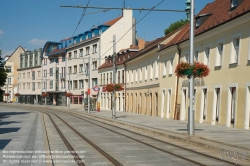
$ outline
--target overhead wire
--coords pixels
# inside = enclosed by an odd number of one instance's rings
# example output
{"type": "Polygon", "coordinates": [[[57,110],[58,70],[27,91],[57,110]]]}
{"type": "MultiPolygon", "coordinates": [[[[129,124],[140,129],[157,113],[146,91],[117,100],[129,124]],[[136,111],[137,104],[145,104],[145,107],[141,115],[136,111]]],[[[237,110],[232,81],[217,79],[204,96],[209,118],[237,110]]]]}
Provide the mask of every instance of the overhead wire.
{"type": "MultiPolygon", "coordinates": [[[[132,26],[132,27],[128,29],[129,30],[125,32],[121,37],[121,38],[118,38],[120,39],[116,41],[115,44],[116,44],[120,41],[121,41],[122,38],[124,37],[125,37],[126,34],[136,25],[143,20],[146,16],[152,12],[152,10],[159,6],[159,5],[165,1],[166,0],[163,0],[160,2],[155,6],[151,8],[151,10],[146,13],[140,20],[135,22],[132,26]]],[[[101,58],[102,57],[109,51],[113,48],[113,46],[111,47],[104,53],[102,53],[104,54],[99,57],[101,58]]],[[[140,11],[139,15],[141,13],[140,11]]],[[[142,9],[143,11],[143,8],[142,9]]]]}
{"type": "MultiPolygon", "coordinates": [[[[85,15],[87,8],[84,8],[79,22],[78,23],[72,35],[72,37],[73,37],[82,20],[85,15]]],[[[88,0],[88,2],[86,6],[87,7],[88,7],[90,0],[88,0]]]]}

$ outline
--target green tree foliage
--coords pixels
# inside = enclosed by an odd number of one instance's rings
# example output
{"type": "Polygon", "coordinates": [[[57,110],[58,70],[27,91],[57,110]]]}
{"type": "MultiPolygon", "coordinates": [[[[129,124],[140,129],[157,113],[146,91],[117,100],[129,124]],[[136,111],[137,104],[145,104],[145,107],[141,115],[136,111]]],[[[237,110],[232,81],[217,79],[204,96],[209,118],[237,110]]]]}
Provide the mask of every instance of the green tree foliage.
{"type": "Polygon", "coordinates": [[[0,51],[0,87],[4,86],[7,78],[7,71],[4,66],[4,62],[2,57],[1,56],[1,49],[0,51]]]}
{"type": "Polygon", "coordinates": [[[164,31],[165,35],[166,35],[175,30],[179,28],[189,22],[189,20],[185,19],[187,20],[181,20],[183,19],[180,20],[170,24],[170,26],[166,29],[164,31]]]}

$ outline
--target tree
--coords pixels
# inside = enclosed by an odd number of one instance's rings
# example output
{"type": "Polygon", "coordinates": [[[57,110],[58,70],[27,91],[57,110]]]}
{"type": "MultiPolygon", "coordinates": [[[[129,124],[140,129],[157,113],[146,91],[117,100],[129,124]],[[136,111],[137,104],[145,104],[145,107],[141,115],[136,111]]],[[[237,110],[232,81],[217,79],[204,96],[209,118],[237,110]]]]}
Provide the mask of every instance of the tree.
{"type": "Polygon", "coordinates": [[[7,70],[5,68],[3,58],[1,56],[1,49],[0,52],[0,87],[4,86],[7,78],[7,70]]]}
{"type": "Polygon", "coordinates": [[[166,35],[175,30],[179,28],[189,22],[189,20],[185,19],[187,20],[181,20],[183,19],[180,20],[170,24],[170,26],[166,29],[164,31],[165,35],[166,35]]]}

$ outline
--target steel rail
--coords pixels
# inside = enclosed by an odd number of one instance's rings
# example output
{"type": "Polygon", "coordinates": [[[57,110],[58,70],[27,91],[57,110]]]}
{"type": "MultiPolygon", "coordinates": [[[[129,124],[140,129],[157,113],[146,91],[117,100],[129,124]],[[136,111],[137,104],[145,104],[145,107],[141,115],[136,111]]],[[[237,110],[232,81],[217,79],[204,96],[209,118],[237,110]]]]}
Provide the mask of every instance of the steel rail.
{"type": "MultiPolygon", "coordinates": [[[[55,123],[54,121],[48,113],[44,112],[43,113],[47,114],[54,126],[58,133],[62,139],[64,143],[67,147],[69,150],[71,154],[74,158],[74,159],[78,165],[79,166],[85,166],[84,162],[83,162],[79,156],[75,151],[74,149],[63,134],[62,133],[58,127],[55,123]]],[[[40,112],[42,111],[37,111],[40,112]]]]}
{"type": "MultiPolygon", "coordinates": [[[[123,136],[150,147],[154,148],[158,150],[169,154],[182,159],[188,161],[197,165],[205,166],[204,164],[197,162],[187,158],[171,152],[165,150],[149,144],[139,140],[126,135],[113,130],[103,126],[90,121],[83,118],[87,118],[92,120],[96,120],[97,118],[93,118],[89,116],[87,117],[84,115],[76,113],[78,116],[72,113],[67,112],[69,111],[58,110],[51,108],[57,112],[62,112],[66,114],[68,114],[75,117],[88,122],[95,125],[110,131],[112,132],[123,136]],[[79,117],[80,116],[82,117],[79,117]]],[[[219,158],[218,158],[205,154],[189,149],[183,147],[167,142],[145,135],[137,133],[133,131],[126,129],[113,125],[105,123],[99,120],[97,120],[100,123],[104,124],[108,126],[114,127],[137,135],[148,138],[159,142],[170,145],[181,149],[189,151],[200,155],[203,156],[214,159],[215,160],[227,163],[233,165],[235,165],[235,163],[228,161],[222,160],[219,158]]],[[[44,110],[40,111],[38,112],[43,112],[44,110]]],[[[56,115],[59,119],[60,119],[58,115],[56,115]]],[[[238,164],[237,165],[241,166],[243,165],[238,164]]],[[[30,108],[29,106],[28,108],[30,108]]],[[[37,106],[36,108],[38,108],[37,106]]],[[[54,114],[53,112],[52,114],[54,114]]]]}

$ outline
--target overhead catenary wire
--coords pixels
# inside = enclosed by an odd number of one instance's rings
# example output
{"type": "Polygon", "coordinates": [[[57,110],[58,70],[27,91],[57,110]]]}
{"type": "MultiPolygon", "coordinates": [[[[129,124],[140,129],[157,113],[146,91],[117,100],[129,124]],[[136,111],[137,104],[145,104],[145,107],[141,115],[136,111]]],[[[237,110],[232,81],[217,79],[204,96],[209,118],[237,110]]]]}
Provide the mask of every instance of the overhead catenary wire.
{"type": "MultiPolygon", "coordinates": [[[[155,6],[151,8],[152,9],[148,11],[140,20],[135,22],[132,26],[132,27],[127,30],[115,43],[116,44],[120,41],[121,41],[122,38],[125,37],[126,34],[135,26],[140,22],[149,14],[157,7],[166,0],[163,0],[160,2],[155,6]]],[[[111,47],[104,53],[102,53],[104,54],[100,56],[100,58],[104,56],[105,54],[113,48],[113,46],[111,47]]],[[[141,10],[143,10],[142,8],[141,10]]],[[[138,16],[139,18],[139,15],[138,16]]]]}
{"type": "MultiPolygon", "coordinates": [[[[87,8],[85,8],[84,7],[83,12],[81,16],[80,20],[77,25],[72,35],[72,37],[73,37],[75,33],[81,22],[86,12],[87,8]]],[[[90,0],[88,0],[88,2],[86,6],[88,7],[90,0]]]]}

